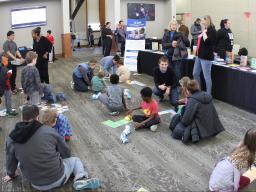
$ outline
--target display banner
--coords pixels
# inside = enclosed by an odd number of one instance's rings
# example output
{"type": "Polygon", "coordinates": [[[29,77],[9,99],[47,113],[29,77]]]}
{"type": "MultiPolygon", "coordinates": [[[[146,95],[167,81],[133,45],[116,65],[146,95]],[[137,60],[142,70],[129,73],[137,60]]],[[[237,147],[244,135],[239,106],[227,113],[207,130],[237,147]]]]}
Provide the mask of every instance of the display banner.
{"type": "Polygon", "coordinates": [[[145,36],[146,36],[145,32],[146,24],[146,20],[144,19],[128,19],[127,24],[127,33],[126,40],[125,53],[124,64],[132,71],[137,71],[137,59],[138,51],[140,50],[144,50],[145,48],[145,36]]]}

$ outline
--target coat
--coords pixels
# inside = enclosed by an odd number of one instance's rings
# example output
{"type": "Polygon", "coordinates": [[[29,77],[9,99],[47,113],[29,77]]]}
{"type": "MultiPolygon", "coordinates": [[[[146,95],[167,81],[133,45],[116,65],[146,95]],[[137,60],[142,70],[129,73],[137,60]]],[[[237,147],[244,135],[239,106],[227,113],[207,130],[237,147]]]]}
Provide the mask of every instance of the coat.
{"type": "Polygon", "coordinates": [[[216,31],[214,27],[213,26],[208,28],[206,33],[208,37],[205,41],[202,36],[198,52],[198,57],[201,59],[213,61],[214,59],[214,51],[216,39],[216,31]]]}
{"type": "Polygon", "coordinates": [[[172,41],[175,40],[177,41],[178,39],[181,35],[182,34],[176,31],[174,33],[172,40],[170,38],[170,31],[166,31],[168,32],[165,32],[162,40],[162,44],[163,50],[167,50],[167,53],[168,57],[172,58],[173,54],[175,48],[172,45],[172,41]]]}
{"type": "Polygon", "coordinates": [[[181,119],[181,123],[187,128],[194,128],[195,125],[198,130],[200,139],[209,138],[207,137],[215,136],[219,133],[225,130],[219,118],[217,112],[213,104],[212,100],[212,96],[206,93],[207,92],[198,91],[193,94],[189,97],[188,98],[188,102],[186,106],[184,114],[181,119]]]}

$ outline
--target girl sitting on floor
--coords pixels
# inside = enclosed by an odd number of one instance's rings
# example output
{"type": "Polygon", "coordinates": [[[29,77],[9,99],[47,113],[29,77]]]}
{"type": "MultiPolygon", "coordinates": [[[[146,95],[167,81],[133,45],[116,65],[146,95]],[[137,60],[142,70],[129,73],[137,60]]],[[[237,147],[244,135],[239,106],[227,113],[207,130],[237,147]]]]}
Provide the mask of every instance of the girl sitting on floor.
{"type": "Polygon", "coordinates": [[[209,188],[211,191],[226,192],[232,191],[236,192],[250,184],[250,179],[244,176],[242,176],[247,170],[251,168],[251,167],[255,161],[256,145],[256,129],[251,129],[246,132],[243,140],[233,151],[228,157],[224,158],[218,162],[214,169],[210,178],[209,184],[209,188]]]}
{"type": "Polygon", "coordinates": [[[64,115],[60,113],[58,114],[56,110],[52,109],[48,109],[44,111],[42,118],[42,123],[49,126],[54,128],[59,134],[60,135],[66,140],[64,141],[69,141],[72,135],[72,131],[71,126],[67,117],[64,115]]]}

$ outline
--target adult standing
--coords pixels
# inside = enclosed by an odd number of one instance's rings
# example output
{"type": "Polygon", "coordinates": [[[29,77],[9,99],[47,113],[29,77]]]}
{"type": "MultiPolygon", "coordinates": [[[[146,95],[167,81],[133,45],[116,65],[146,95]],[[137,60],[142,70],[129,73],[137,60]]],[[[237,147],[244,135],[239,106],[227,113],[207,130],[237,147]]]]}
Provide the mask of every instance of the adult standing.
{"type": "Polygon", "coordinates": [[[99,65],[101,65],[106,77],[110,77],[111,74],[116,74],[117,68],[117,64],[120,60],[120,57],[117,55],[113,56],[108,56],[101,59],[99,63],[101,64],[99,65]]]}
{"type": "Polygon", "coordinates": [[[221,19],[220,26],[221,28],[219,29],[217,33],[216,46],[215,50],[220,57],[220,58],[225,59],[227,54],[232,52],[233,48],[234,38],[233,34],[230,28],[231,24],[229,20],[227,19],[223,19],[222,21],[221,19]]]}
{"type": "Polygon", "coordinates": [[[121,19],[119,22],[119,26],[117,30],[118,42],[122,43],[121,44],[121,57],[124,57],[125,47],[126,35],[126,31],[124,23],[121,19]]]}
{"type": "Polygon", "coordinates": [[[48,64],[48,54],[51,52],[52,46],[51,42],[45,37],[43,36],[41,36],[41,28],[38,27],[32,30],[32,37],[34,41],[33,46],[33,51],[35,51],[38,55],[36,66],[38,69],[40,76],[41,82],[49,84],[48,64]]]}
{"type": "Polygon", "coordinates": [[[159,66],[155,68],[153,74],[155,86],[152,92],[160,98],[159,102],[163,101],[164,97],[164,96],[168,96],[169,98],[170,103],[175,107],[178,100],[178,92],[177,88],[178,84],[177,78],[173,69],[169,66],[168,65],[168,57],[164,56],[159,59],[159,66]]]}
{"type": "Polygon", "coordinates": [[[215,27],[210,16],[206,16],[202,19],[202,23],[205,27],[205,30],[198,36],[197,51],[197,55],[194,66],[193,71],[193,76],[200,84],[200,75],[203,70],[203,73],[206,84],[207,93],[211,95],[212,87],[211,70],[212,66],[212,62],[214,59],[214,48],[216,40],[216,32],[215,27]]]}
{"type": "Polygon", "coordinates": [[[202,32],[201,19],[199,18],[197,18],[194,23],[191,27],[191,36],[192,34],[191,48],[193,51],[193,46],[196,46],[197,45],[198,37],[202,32]]]}
{"type": "Polygon", "coordinates": [[[168,51],[166,53],[169,59],[169,64],[173,69],[175,72],[178,79],[180,79],[182,75],[182,59],[177,59],[176,56],[174,57],[173,58],[175,49],[180,53],[181,48],[182,49],[187,52],[186,47],[187,46],[189,46],[189,42],[188,40],[182,33],[178,32],[177,31],[177,22],[176,20],[172,20],[169,24],[169,30],[164,33],[163,40],[162,39],[163,49],[168,51]],[[183,46],[180,45],[183,44],[183,46]]]}
{"type": "Polygon", "coordinates": [[[50,53],[49,54],[49,62],[53,62],[55,59],[55,53],[54,46],[55,40],[53,35],[52,34],[51,30],[48,30],[47,33],[47,39],[51,42],[52,46],[52,49],[50,53]]]}
{"type": "Polygon", "coordinates": [[[15,35],[14,31],[8,31],[7,34],[7,39],[3,45],[4,56],[8,57],[8,68],[12,70],[12,74],[10,78],[10,82],[11,88],[12,93],[15,94],[17,93],[16,82],[17,70],[17,66],[12,64],[12,62],[17,60],[17,58],[18,58],[22,59],[20,61],[22,64],[24,61],[24,60],[21,55],[18,49],[17,45],[14,41],[15,35]]]}
{"type": "Polygon", "coordinates": [[[188,39],[189,36],[189,31],[188,27],[184,24],[184,22],[183,20],[179,28],[179,32],[183,33],[188,39]]]}
{"type": "Polygon", "coordinates": [[[111,51],[112,45],[112,30],[110,29],[111,23],[109,22],[107,22],[105,26],[102,30],[102,34],[104,47],[104,57],[109,56],[111,51]]]}

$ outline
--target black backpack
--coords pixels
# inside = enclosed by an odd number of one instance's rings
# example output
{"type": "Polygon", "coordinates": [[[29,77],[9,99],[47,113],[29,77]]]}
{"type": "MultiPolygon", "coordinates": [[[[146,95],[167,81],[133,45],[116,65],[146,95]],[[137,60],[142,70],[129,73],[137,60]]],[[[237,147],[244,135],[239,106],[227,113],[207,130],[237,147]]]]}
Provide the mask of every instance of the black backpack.
{"type": "Polygon", "coordinates": [[[5,68],[4,67],[0,67],[0,96],[1,98],[4,94],[6,85],[6,78],[8,70],[5,68]]]}

